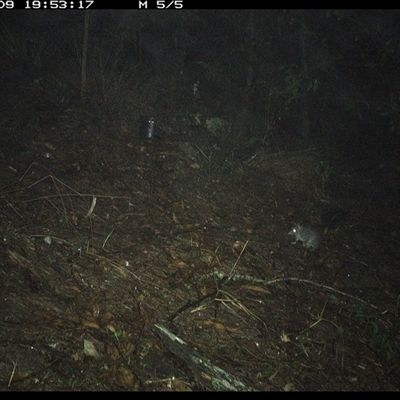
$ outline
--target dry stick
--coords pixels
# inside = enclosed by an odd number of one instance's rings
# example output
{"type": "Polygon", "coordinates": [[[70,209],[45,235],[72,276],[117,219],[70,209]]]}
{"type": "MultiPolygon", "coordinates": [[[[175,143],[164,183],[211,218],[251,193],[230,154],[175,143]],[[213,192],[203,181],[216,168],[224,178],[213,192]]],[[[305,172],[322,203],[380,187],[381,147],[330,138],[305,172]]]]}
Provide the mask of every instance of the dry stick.
{"type": "Polygon", "coordinates": [[[248,240],[247,240],[242,249],[238,257],[229,274],[229,276],[225,283],[227,283],[232,277],[235,271],[239,261],[247,246],[248,242],[248,240]]]}
{"type": "MultiPolygon", "coordinates": [[[[306,279],[296,278],[292,277],[275,279],[270,281],[267,281],[260,279],[253,278],[248,276],[238,275],[227,275],[224,273],[214,271],[214,272],[205,276],[205,278],[217,276],[220,280],[222,280],[221,284],[223,284],[230,279],[235,281],[242,279],[261,284],[265,285],[269,285],[274,284],[279,282],[292,281],[311,284],[318,287],[323,288],[330,291],[338,293],[342,295],[353,299],[369,306],[375,309],[379,310],[378,307],[361,299],[360,298],[339,290],[326,285],[317,283],[306,279]],[[225,281],[223,279],[226,277],[225,281]]],[[[382,312],[383,315],[386,311],[386,310],[382,312]]]]}
{"type": "Polygon", "coordinates": [[[60,191],[55,181],[60,182],[52,175],[50,175],[51,180],[52,180],[58,194],[63,207],[64,215],[65,220],[69,222],[69,221],[68,217],[67,212],[63,198],[61,195],[60,191]]]}
{"type": "Polygon", "coordinates": [[[239,261],[248,243],[248,241],[247,240],[241,251],[227,278],[226,280],[222,282],[218,285],[216,290],[204,296],[199,299],[192,302],[188,302],[169,317],[168,316],[168,321],[171,322],[181,313],[186,310],[186,309],[191,308],[201,303],[205,300],[211,297],[216,296],[217,296],[219,292],[223,293],[219,287],[226,283],[231,279],[239,261]]]}
{"type": "Polygon", "coordinates": [[[311,284],[318,287],[323,288],[330,291],[335,292],[340,294],[358,301],[371,307],[378,310],[380,309],[378,307],[363,300],[357,297],[339,290],[338,290],[326,285],[317,283],[306,279],[287,277],[289,278],[283,278],[275,279],[264,283],[267,285],[270,285],[279,282],[290,281],[294,281],[298,282],[311,284]]]}
{"type": "Polygon", "coordinates": [[[105,195],[101,195],[90,193],[81,194],[79,193],[75,194],[67,193],[68,194],[53,195],[43,196],[31,199],[25,200],[18,200],[18,203],[26,203],[41,200],[48,199],[61,196],[64,197],[74,197],[78,196],[83,198],[86,197],[91,197],[95,196],[98,198],[120,199],[131,199],[132,196],[123,196],[105,195]]]}
{"type": "MultiPolygon", "coordinates": [[[[55,176],[45,167],[43,165],[33,161],[17,182],[21,182],[32,167],[34,165],[39,165],[45,169],[50,173],[42,178],[36,181],[27,187],[20,189],[16,189],[9,192],[3,193],[3,195],[17,191],[21,191],[29,189],[43,181],[48,178],[52,179],[55,186],[58,189],[54,182],[55,181],[59,183],[73,192],[73,194],[69,193],[65,194],[60,193],[57,189],[58,194],[54,195],[44,196],[32,199],[18,201],[22,203],[47,199],[54,197],[77,196],[82,197],[92,197],[96,196],[98,198],[123,199],[130,199],[132,196],[124,196],[102,195],[90,193],[80,193],[59,179],[55,176]]],[[[7,187],[13,184],[11,184],[6,186],[7,187]]]]}
{"type": "Polygon", "coordinates": [[[14,376],[17,364],[17,362],[13,362],[14,368],[13,366],[13,370],[12,372],[8,383],[8,387],[10,387],[12,381],[14,376]]]}

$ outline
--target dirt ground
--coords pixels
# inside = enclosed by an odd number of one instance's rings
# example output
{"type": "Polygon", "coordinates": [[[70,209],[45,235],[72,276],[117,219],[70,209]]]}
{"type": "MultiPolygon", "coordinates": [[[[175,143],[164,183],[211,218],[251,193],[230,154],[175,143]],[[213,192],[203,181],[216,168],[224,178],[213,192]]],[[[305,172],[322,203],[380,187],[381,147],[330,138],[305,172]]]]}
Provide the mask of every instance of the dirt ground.
{"type": "Polygon", "coordinates": [[[267,146],[245,152],[225,146],[224,138],[211,138],[204,133],[170,132],[154,140],[142,139],[137,127],[101,129],[72,108],[55,113],[41,112],[41,123],[15,123],[13,116],[2,121],[0,216],[1,245],[0,288],[0,390],[142,390],[146,391],[241,390],[281,391],[322,390],[396,390],[400,389],[399,338],[399,212],[393,201],[383,196],[375,186],[326,161],[326,155],[314,148],[304,152],[271,151],[267,146]],[[291,242],[288,232],[294,222],[310,223],[322,232],[321,213],[344,214],[339,224],[325,233],[320,247],[313,252],[291,242]]]}

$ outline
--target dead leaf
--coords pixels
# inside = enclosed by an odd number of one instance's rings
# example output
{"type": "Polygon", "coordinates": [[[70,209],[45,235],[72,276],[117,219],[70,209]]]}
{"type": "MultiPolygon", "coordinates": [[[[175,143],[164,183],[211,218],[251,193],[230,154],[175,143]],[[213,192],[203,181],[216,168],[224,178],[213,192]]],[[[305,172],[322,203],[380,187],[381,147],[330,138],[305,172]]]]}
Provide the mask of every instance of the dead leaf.
{"type": "Polygon", "coordinates": [[[101,357],[99,353],[97,351],[93,343],[90,341],[86,339],[84,339],[84,354],[88,356],[93,357],[96,359],[101,359],[101,357]]]}

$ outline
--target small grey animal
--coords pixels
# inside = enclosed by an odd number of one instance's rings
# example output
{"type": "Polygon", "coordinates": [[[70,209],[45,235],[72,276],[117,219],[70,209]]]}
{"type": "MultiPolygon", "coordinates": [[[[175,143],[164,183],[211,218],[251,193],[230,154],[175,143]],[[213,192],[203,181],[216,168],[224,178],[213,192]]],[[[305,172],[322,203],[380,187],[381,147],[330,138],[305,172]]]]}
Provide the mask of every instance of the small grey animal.
{"type": "Polygon", "coordinates": [[[152,117],[148,119],[147,122],[146,138],[149,139],[154,139],[155,135],[154,133],[155,129],[155,121],[152,117]]]}
{"type": "Polygon", "coordinates": [[[296,224],[287,234],[295,236],[295,240],[293,244],[298,241],[302,241],[304,248],[310,248],[314,250],[320,245],[322,238],[319,232],[315,228],[307,226],[304,226],[300,224],[296,224]]]}

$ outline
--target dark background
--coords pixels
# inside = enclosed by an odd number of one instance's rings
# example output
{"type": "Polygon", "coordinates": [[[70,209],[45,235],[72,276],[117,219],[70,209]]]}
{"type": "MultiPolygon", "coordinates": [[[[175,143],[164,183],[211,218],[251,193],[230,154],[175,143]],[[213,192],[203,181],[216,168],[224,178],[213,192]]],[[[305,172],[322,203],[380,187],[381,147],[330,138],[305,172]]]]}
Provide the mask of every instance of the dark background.
{"type": "Polygon", "coordinates": [[[29,114],[36,107],[47,107],[51,113],[52,106],[69,107],[75,104],[88,112],[102,129],[126,125],[131,128],[141,115],[153,115],[165,131],[186,132],[191,124],[204,124],[207,118],[220,118],[226,125],[228,132],[223,139],[227,146],[253,151],[255,146],[269,146],[270,150],[299,149],[316,145],[331,151],[332,158],[352,171],[376,178],[385,194],[397,195],[399,147],[399,12],[391,10],[185,10],[178,11],[136,10],[90,10],[86,98],[82,104],[81,70],[84,11],[18,11],[2,12],[0,33],[2,118],[6,118],[12,104],[40,98],[41,104],[29,105],[29,114]],[[193,92],[196,82],[199,90],[193,92]]]}
{"type": "Polygon", "coordinates": [[[220,386],[219,370],[204,370],[208,362],[196,363],[195,353],[245,382],[236,389],[279,390],[398,390],[399,385],[399,174],[399,10],[91,10],[2,10],[0,19],[0,390],[222,390],[233,386],[220,386]],[[305,232],[321,232],[322,242],[313,252],[287,234],[295,222],[311,226],[305,232]],[[181,338],[188,346],[173,345],[159,333],[160,324],[181,338]],[[155,122],[155,140],[145,138],[151,117],[155,122]]]}

